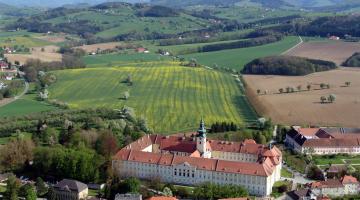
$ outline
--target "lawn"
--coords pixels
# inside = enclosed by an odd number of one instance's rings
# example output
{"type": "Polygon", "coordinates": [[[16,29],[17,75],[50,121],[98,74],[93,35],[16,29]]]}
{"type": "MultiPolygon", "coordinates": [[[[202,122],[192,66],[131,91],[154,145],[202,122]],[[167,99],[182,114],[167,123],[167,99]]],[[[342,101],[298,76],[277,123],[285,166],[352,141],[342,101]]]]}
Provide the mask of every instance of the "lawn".
{"type": "Polygon", "coordinates": [[[19,99],[15,101],[2,107],[0,107],[0,117],[8,117],[12,116],[25,115],[35,113],[37,112],[48,111],[56,109],[56,108],[52,106],[45,103],[40,102],[28,99],[19,99]]]}
{"type": "Polygon", "coordinates": [[[68,103],[71,108],[105,107],[116,108],[120,108],[125,105],[135,108],[139,116],[143,115],[147,118],[149,126],[156,132],[164,132],[168,133],[182,131],[190,131],[197,127],[199,119],[203,116],[208,124],[218,121],[226,121],[235,123],[241,125],[248,120],[253,120],[257,118],[256,114],[250,106],[244,95],[240,90],[234,77],[229,74],[217,71],[200,68],[181,67],[172,62],[167,65],[163,65],[155,67],[108,67],[80,69],[58,71],[54,72],[58,78],[57,82],[49,87],[50,95],[51,99],[57,99],[68,103]],[[131,75],[133,82],[133,86],[122,83],[129,75],[131,75]],[[122,98],[125,91],[129,91],[131,97],[127,100],[123,100],[122,98]]]}
{"type": "Polygon", "coordinates": [[[292,183],[288,181],[278,181],[276,182],[275,182],[272,189],[273,189],[273,190],[271,194],[271,196],[276,198],[281,196],[284,192],[287,192],[285,191],[280,191],[282,190],[281,187],[283,186],[287,186],[287,190],[290,190],[291,189],[291,185],[292,183]]]}
{"type": "Polygon", "coordinates": [[[52,43],[42,40],[35,38],[30,37],[32,36],[12,36],[10,37],[0,37],[0,46],[8,46],[12,47],[17,45],[18,46],[33,47],[43,46],[52,44],[52,43]]]}
{"type": "Polygon", "coordinates": [[[145,62],[160,61],[165,61],[171,59],[167,56],[161,56],[157,54],[151,53],[147,54],[141,53],[131,53],[129,54],[108,54],[100,55],[86,56],[82,59],[87,65],[89,67],[104,67],[111,66],[109,67],[116,66],[127,65],[130,63],[138,63],[140,64],[145,62]]]}
{"type": "Polygon", "coordinates": [[[6,186],[0,185],[0,194],[5,192],[6,190],[6,186]]]}
{"type": "Polygon", "coordinates": [[[299,42],[299,38],[295,36],[289,36],[281,41],[265,45],[255,47],[234,49],[230,50],[217,51],[213,52],[198,53],[185,55],[184,57],[189,59],[194,57],[200,63],[211,67],[215,64],[219,65],[217,66],[232,68],[238,70],[242,70],[243,66],[252,60],[261,57],[273,55],[278,55],[297,44],[299,42]]]}
{"type": "Polygon", "coordinates": [[[293,175],[290,171],[285,168],[282,168],[281,171],[281,176],[287,178],[292,178],[293,176],[293,175]]]}
{"type": "Polygon", "coordinates": [[[360,164],[360,156],[345,155],[341,154],[339,155],[333,155],[317,156],[313,156],[313,161],[314,161],[316,165],[329,165],[330,163],[333,164],[345,164],[344,161],[350,164],[360,164]]]}
{"type": "Polygon", "coordinates": [[[31,138],[31,133],[20,133],[20,135],[14,134],[12,136],[6,137],[0,137],[0,145],[3,145],[7,143],[12,139],[14,139],[18,137],[23,138],[21,137],[26,138],[31,138]]]}
{"type": "Polygon", "coordinates": [[[284,160],[288,166],[289,167],[301,173],[305,173],[305,171],[307,164],[303,157],[301,157],[301,155],[296,154],[294,155],[292,154],[288,151],[283,151],[283,156],[284,160]]]}

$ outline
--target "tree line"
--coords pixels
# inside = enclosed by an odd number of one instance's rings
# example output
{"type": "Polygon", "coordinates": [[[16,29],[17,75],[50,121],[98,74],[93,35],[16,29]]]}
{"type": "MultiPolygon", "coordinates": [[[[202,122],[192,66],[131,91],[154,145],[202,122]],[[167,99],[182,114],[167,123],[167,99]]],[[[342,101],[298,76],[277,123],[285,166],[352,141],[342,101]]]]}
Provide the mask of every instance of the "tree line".
{"type": "Polygon", "coordinates": [[[62,61],[44,62],[38,59],[31,59],[27,60],[25,64],[19,68],[19,69],[25,73],[24,77],[27,81],[32,82],[34,82],[38,80],[38,75],[40,71],[46,72],[49,71],[68,69],[83,68],[87,67],[83,61],[82,61],[81,57],[85,55],[86,54],[84,50],[79,49],[75,49],[65,48],[64,47],[60,49],[60,53],[62,53],[62,61]]]}
{"type": "Polygon", "coordinates": [[[343,65],[347,67],[360,67],[360,52],[357,52],[355,53],[344,62],[343,65]]]}
{"type": "Polygon", "coordinates": [[[335,63],[328,61],[319,60],[303,58],[292,56],[268,56],[270,57],[259,58],[252,61],[245,65],[244,70],[243,68],[242,73],[247,74],[251,74],[274,75],[282,75],[297,76],[310,74],[316,72],[326,71],[338,68],[335,63]]]}
{"type": "Polygon", "coordinates": [[[223,50],[229,49],[242,48],[246,48],[250,47],[263,45],[279,41],[283,38],[282,35],[278,34],[274,34],[276,35],[271,35],[262,37],[245,40],[238,41],[234,42],[227,42],[214,44],[206,45],[200,48],[199,48],[198,52],[207,52],[223,50]]]}

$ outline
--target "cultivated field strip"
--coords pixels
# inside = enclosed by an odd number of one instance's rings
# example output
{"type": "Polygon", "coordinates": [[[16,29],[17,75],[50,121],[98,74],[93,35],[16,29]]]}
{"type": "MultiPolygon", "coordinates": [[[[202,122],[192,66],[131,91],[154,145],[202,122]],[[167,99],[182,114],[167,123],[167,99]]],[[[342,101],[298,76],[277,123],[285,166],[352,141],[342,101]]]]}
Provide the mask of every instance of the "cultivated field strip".
{"type": "Polygon", "coordinates": [[[157,132],[185,131],[197,126],[198,120],[203,116],[208,124],[218,121],[228,121],[234,122],[240,125],[249,119],[255,120],[257,116],[253,114],[249,104],[244,103],[240,104],[236,102],[243,102],[245,98],[238,87],[234,78],[229,74],[202,68],[193,68],[170,65],[155,67],[117,67],[80,69],[59,71],[55,72],[59,80],[49,88],[51,98],[67,102],[71,108],[98,107],[102,107],[119,108],[125,105],[135,108],[139,116],[144,115],[148,120],[149,125],[157,132]],[[133,86],[127,86],[127,84],[121,83],[130,74],[134,82],[133,86]],[[121,99],[125,91],[130,91],[130,98],[126,101],[121,99]]]}

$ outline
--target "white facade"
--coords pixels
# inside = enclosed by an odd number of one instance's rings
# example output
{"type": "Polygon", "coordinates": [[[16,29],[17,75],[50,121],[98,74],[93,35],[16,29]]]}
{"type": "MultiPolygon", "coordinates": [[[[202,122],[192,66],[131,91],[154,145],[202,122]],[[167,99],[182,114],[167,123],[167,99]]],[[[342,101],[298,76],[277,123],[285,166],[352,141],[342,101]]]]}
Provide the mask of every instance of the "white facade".
{"type": "Polygon", "coordinates": [[[223,185],[236,185],[243,186],[250,194],[258,196],[267,196],[271,194],[273,184],[280,180],[282,163],[282,156],[280,151],[275,147],[268,147],[258,144],[253,140],[246,140],[240,143],[211,140],[207,140],[205,126],[202,119],[197,135],[190,138],[174,136],[147,135],[127,146],[118,152],[115,156],[112,162],[112,166],[115,173],[121,177],[136,177],[142,179],[159,179],[164,182],[186,185],[196,185],[207,182],[223,185]]]}
{"type": "Polygon", "coordinates": [[[269,177],[231,173],[220,172],[198,169],[186,163],[181,164],[174,166],[168,166],[138,162],[114,160],[113,162],[113,166],[116,171],[116,173],[122,177],[137,177],[143,179],[150,179],[159,178],[161,181],[186,185],[195,185],[207,182],[224,185],[227,184],[241,185],[248,190],[250,194],[260,196],[266,196],[271,194],[273,184],[280,179],[275,172],[269,177]]]}

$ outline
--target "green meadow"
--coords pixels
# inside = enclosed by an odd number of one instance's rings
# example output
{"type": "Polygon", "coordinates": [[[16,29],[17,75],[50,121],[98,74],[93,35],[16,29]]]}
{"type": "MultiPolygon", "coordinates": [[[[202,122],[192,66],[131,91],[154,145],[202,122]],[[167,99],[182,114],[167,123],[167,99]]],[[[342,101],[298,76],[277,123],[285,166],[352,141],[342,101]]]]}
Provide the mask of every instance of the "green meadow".
{"type": "Polygon", "coordinates": [[[281,41],[265,45],[253,47],[227,50],[217,51],[211,52],[199,53],[184,55],[184,57],[188,59],[193,58],[197,59],[200,64],[206,65],[211,67],[217,64],[218,66],[232,68],[238,70],[242,70],[243,66],[252,60],[257,58],[274,55],[278,55],[297,44],[300,41],[298,37],[294,36],[289,36],[281,41]]]}
{"type": "Polygon", "coordinates": [[[148,124],[156,132],[174,132],[191,130],[196,127],[199,119],[203,116],[208,124],[218,121],[231,121],[241,125],[248,121],[257,119],[257,115],[250,106],[246,98],[239,88],[238,84],[235,79],[230,74],[202,68],[195,68],[183,67],[171,63],[153,67],[108,67],[79,69],[58,71],[54,72],[58,78],[57,82],[49,87],[50,95],[51,99],[57,99],[68,103],[71,108],[106,107],[115,108],[120,108],[125,105],[135,108],[139,116],[142,115],[148,119],[148,124]],[[122,82],[130,75],[134,81],[132,87],[122,82]],[[129,100],[123,100],[124,91],[129,91],[130,95],[129,100]]]}
{"type": "Polygon", "coordinates": [[[25,115],[39,112],[48,111],[56,109],[56,108],[48,104],[41,102],[29,99],[19,99],[17,100],[4,106],[0,107],[0,117],[9,117],[21,115],[25,115]]]}

